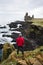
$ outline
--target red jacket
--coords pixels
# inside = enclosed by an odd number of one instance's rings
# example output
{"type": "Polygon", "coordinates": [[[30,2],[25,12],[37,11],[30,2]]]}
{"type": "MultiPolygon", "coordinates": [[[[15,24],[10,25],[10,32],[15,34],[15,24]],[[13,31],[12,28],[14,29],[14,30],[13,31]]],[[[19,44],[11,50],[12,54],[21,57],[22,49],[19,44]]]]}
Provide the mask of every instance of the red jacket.
{"type": "Polygon", "coordinates": [[[24,38],[22,37],[18,37],[16,40],[17,45],[19,46],[23,46],[24,44],[24,38]]]}

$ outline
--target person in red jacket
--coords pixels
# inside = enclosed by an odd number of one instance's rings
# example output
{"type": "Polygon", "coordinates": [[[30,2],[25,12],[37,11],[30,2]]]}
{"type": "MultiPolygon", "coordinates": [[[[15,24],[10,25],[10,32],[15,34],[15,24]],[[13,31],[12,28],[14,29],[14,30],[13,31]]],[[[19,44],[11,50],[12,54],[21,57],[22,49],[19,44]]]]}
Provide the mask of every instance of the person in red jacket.
{"type": "Polygon", "coordinates": [[[23,50],[24,41],[24,37],[23,39],[22,34],[19,34],[19,36],[16,40],[17,46],[18,46],[17,50],[17,54],[19,54],[20,49],[23,55],[24,53],[24,48],[23,50]]]}

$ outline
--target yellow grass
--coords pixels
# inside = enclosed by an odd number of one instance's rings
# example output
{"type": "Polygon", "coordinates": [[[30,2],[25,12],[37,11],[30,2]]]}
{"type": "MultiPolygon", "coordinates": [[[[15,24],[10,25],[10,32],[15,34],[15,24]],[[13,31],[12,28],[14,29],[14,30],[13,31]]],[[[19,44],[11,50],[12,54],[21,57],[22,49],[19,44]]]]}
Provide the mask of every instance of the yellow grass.
{"type": "Polygon", "coordinates": [[[38,26],[42,26],[43,28],[43,18],[35,18],[33,19],[32,20],[33,24],[38,26]]]}

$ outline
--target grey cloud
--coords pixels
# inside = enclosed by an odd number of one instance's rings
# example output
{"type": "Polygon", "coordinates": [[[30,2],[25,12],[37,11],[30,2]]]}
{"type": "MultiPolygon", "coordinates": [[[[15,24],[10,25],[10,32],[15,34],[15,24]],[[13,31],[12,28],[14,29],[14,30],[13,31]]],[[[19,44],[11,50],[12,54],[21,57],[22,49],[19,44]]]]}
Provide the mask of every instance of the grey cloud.
{"type": "Polygon", "coordinates": [[[36,6],[36,8],[42,6],[43,6],[43,0],[31,0],[31,5],[30,6],[35,8],[36,6]]]}
{"type": "Polygon", "coordinates": [[[7,23],[8,21],[13,21],[18,19],[19,20],[20,19],[20,20],[23,20],[23,18],[26,12],[29,12],[30,14],[35,14],[36,16],[35,17],[37,17],[39,15],[39,17],[43,17],[43,15],[42,14],[43,14],[43,9],[41,7],[43,7],[43,0],[0,0],[0,21],[5,23],[2,24],[7,23]],[[37,13],[37,9],[39,9],[37,13]],[[35,8],[36,8],[36,9],[35,8]],[[39,8],[40,8],[40,9],[39,8]],[[40,10],[40,11],[39,11],[40,10]],[[38,13],[39,12],[39,13],[38,13]],[[42,12],[42,13],[41,12],[42,12]]]}

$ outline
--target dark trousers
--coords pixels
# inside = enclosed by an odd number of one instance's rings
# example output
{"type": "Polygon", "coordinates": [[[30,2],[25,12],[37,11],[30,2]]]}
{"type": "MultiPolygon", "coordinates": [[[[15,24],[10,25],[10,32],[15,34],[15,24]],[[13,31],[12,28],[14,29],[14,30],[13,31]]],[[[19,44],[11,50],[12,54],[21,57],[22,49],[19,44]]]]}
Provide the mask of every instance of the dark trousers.
{"type": "Polygon", "coordinates": [[[19,54],[19,51],[21,51],[23,55],[24,53],[24,51],[23,46],[18,46],[17,50],[17,54],[19,54]]]}

